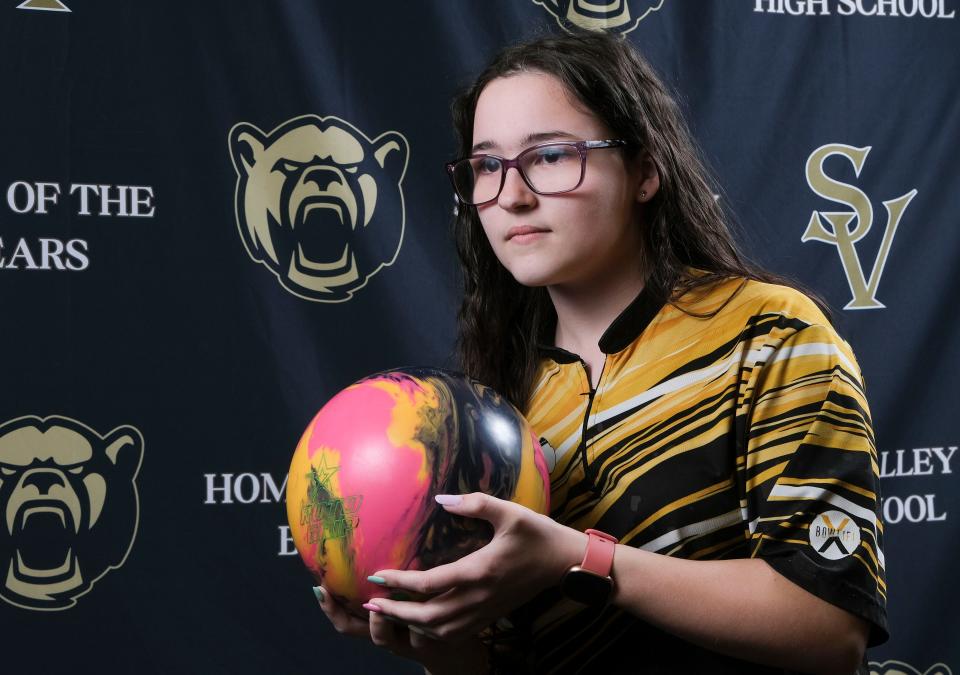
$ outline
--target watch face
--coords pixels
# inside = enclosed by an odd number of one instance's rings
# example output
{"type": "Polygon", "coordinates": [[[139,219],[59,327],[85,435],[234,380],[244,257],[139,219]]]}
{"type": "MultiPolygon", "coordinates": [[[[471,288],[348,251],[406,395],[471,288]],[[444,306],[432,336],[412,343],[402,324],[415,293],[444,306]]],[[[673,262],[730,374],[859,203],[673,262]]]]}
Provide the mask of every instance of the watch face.
{"type": "Polygon", "coordinates": [[[561,584],[562,591],[565,596],[580,603],[593,606],[604,605],[609,599],[613,589],[613,582],[609,577],[605,577],[577,568],[573,568],[566,573],[561,584]]]}

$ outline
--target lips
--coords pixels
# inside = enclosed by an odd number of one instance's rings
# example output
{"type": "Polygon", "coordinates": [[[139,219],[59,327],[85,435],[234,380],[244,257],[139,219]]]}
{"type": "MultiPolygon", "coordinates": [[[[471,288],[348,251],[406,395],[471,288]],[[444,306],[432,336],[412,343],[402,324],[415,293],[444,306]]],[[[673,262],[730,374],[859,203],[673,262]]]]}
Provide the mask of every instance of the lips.
{"type": "Polygon", "coordinates": [[[525,225],[523,226],[517,226],[509,229],[506,236],[506,240],[509,241],[517,237],[522,237],[526,235],[530,235],[549,232],[549,229],[525,225]]]}

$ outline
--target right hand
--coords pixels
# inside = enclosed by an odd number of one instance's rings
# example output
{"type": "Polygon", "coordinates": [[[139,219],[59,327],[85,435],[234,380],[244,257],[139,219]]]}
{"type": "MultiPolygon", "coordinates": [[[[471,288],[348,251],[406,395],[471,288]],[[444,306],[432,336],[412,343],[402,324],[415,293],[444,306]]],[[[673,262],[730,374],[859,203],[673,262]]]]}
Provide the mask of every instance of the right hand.
{"type": "Polygon", "coordinates": [[[318,603],[338,633],[371,640],[376,645],[398,656],[416,661],[425,667],[431,675],[482,673],[489,673],[487,649],[477,637],[455,643],[443,641],[429,636],[427,632],[415,626],[411,627],[394,619],[390,619],[379,613],[371,612],[367,620],[353,616],[321,586],[318,603]]]}

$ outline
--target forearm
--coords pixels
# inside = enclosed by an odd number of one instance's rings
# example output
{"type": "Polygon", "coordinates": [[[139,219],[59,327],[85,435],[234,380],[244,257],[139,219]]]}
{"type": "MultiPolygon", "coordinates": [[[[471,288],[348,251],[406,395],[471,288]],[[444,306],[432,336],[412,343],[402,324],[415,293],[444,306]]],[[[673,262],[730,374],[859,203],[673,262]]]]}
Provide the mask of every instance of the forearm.
{"type": "Polygon", "coordinates": [[[616,584],[613,602],[625,610],[666,631],[714,651],[751,661],[814,673],[854,673],[863,652],[867,627],[862,620],[814,596],[788,580],[760,559],[697,561],[668,557],[618,544],[614,560],[613,576],[616,584]]]}

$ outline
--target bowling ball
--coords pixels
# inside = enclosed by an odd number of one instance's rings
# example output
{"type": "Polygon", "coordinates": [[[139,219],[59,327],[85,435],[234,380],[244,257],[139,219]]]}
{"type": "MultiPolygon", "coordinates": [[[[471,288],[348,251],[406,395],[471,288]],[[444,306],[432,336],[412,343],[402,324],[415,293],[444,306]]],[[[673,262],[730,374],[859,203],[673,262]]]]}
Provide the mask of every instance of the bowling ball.
{"type": "Polygon", "coordinates": [[[460,494],[478,491],[518,503],[544,514],[549,512],[549,477],[537,438],[519,411],[493,390],[462,375],[438,369],[420,368],[383,372],[366,377],[336,394],[314,417],[301,438],[291,462],[286,491],[287,515],[294,544],[315,580],[356,616],[366,617],[361,604],[385,591],[366,578],[381,569],[427,569],[454,561],[489,542],[493,527],[486,521],[451,514],[433,500],[436,494],[460,494]]]}

